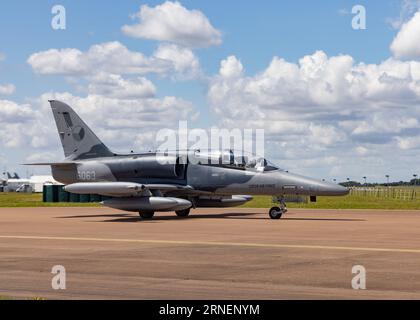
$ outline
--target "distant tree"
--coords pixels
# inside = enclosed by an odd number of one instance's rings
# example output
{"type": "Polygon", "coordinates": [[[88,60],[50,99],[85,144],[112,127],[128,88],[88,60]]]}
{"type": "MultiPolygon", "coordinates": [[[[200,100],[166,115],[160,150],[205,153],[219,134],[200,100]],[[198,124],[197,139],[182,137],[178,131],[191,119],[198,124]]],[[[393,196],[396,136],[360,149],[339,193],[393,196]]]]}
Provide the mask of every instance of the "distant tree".
{"type": "Polygon", "coordinates": [[[348,181],[344,182],[340,182],[339,185],[346,187],[358,187],[362,185],[362,184],[356,181],[348,181]]]}

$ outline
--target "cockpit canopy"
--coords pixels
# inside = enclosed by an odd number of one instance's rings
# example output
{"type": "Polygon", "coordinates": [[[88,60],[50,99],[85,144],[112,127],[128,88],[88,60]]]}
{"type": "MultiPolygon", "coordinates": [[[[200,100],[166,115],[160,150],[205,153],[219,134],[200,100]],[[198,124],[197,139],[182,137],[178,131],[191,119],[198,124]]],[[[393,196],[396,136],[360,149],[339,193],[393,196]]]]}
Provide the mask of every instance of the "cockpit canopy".
{"type": "Polygon", "coordinates": [[[221,166],[236,169],[249,170],[253,170],[263,172],[278,170],[280,170],[277,166],[273,164],[264,158],[240,151],[236,152],[232,150],[221,151],[203,150],[195,150],[192,155],[189,156],[189,162],[191,163],[205,165],[221,166]]]}

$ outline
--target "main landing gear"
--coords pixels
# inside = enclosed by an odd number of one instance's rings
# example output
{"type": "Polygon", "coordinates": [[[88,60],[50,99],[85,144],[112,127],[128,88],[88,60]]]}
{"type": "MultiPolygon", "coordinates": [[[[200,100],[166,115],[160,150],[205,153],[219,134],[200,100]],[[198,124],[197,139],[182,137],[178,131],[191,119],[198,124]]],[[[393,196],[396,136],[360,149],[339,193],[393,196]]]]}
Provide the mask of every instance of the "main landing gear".
{"type": "Polygon", "coordinates": [[[142,211],[140,212],[139,213],[140,217],[145,220],[148,220],[153,218],[154,214],[154,212],[152,211],[142,211]]]}
{"type": "MultiPolygon", "coordinates": [[[[140,211],[139,214],[141,218],[145,220],[149,220],[153,218],[155,212],[151,211],[140,211]]],[[[186,209],[182,210],[176,211],[175,212],[178,217],[185,217],[189,216],[190,212],[190,209],[186,209]]]]}
{"type": "Polygon", "coordinates": [[[269,215],[271,219],[279,219],[281,218],[283,214],[287,212],[287,209],[286,204],[283,197],[273,197],[273,202],[279,204],[279,206],[272,207],[269,211],[269,215]]]}
{"type": "Polygon", "coordinates": [[[189,216],[190,212],[190,208],[187,209],[176,211],[175,212],[178,217],[185,217],[189,216]]]}

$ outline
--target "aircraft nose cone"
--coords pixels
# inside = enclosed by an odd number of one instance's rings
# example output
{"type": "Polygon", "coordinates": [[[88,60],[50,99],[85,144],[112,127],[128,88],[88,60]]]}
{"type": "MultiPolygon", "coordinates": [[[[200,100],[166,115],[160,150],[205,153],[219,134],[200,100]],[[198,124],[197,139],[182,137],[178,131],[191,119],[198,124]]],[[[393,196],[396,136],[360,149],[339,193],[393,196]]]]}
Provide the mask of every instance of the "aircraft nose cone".
{"type": "Polygon", "coordinates": [[[283,185],[283,191],[286,190],[285,186],[295,187],[295,189],[289,188],[293,190],[297,190],[301,194],[305,194],[313,196],[343,196],[349,194],[349,189],[340,185],[303,176],[290,173],[281,173],[280,180],[283,185]]]}
{"type": "Polygon", "coordinates": [[[349,194],[349,189],[343,186],[337,184],[329,183],[324,182],[324,183],[320,185],[319,190],[320,194],[335,196],[343,196],[349,194]]]}

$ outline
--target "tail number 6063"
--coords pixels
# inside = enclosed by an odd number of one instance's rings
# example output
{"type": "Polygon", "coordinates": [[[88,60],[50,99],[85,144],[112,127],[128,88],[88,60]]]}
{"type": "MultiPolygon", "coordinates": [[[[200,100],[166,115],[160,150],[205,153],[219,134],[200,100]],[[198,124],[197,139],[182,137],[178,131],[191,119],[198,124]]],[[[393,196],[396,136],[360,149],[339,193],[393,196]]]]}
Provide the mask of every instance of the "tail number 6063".
{"type": "Polygon", "coordinates": [[[96,175],[95,171],[78,171],[78,179],[84,181],[89,181],[96,180],[96,175]]]}

